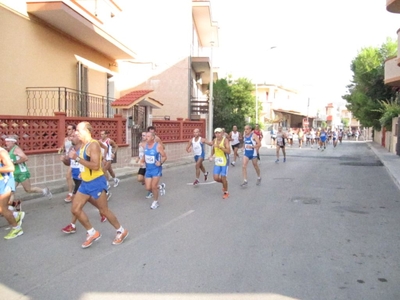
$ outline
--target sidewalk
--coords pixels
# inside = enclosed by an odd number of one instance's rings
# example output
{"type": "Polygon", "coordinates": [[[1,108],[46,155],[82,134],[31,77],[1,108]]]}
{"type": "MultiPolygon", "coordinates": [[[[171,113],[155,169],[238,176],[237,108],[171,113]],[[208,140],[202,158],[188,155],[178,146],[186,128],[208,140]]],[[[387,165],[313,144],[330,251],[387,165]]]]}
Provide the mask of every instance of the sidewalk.
{"type": "MultiPolygon", "coordinates": [[[[139,164],[134,165],[136,166],[130,167],[126,167],[115,169],[114,170],[116,177],[120,179],[124,179],[130,177],[136,177],[139,168],[139,164]]],[[[47,186],[53,194],[65,193],[66,195],[68,190],[65,179],[49,182],[47,186]]],[[[15,199],[24,201],[28,200],[41,198],[44,197],[42,194],[35,193],[29,194],[24,191],[21,185],[19,185],[16,191],[15,199]]],[[[168,162],[168,161],[163,165],[163,169],[165,169],[177,166],[193,163],[193,158],[182,158],[181,160],[168,162]]]]}
{"type": "Polygon", "coordinates": [[[397,155],[389,152],[388,153],[387,149],[375,142],[370,141],[366,143],[383,164],[392,178],[395,183],[398,187],[400,190],[400,156],[397,155]]]}

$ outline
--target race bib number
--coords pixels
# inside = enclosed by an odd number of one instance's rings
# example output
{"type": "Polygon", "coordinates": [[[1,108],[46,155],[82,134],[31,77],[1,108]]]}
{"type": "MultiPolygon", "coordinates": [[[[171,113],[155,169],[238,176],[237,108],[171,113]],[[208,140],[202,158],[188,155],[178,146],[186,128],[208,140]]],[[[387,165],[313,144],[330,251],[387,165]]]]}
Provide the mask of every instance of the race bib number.
{"type": "Polygon", "coordinates": [[[224,161],[222,157],[215,157],[215,164],[219,166],[222,166],[224,163],[224,161]]]}
{"type": "Polygon", "coordinates": [[[145,162],[148,164],[155,164],[155,157],[153,156],[149,156],[145,155],[145,162]]]}
{"type": "Polygon", "coordinates": [[[245,144],[245,149],[248,150],[253,150],[253,146],[250,144],[245,144]]]}

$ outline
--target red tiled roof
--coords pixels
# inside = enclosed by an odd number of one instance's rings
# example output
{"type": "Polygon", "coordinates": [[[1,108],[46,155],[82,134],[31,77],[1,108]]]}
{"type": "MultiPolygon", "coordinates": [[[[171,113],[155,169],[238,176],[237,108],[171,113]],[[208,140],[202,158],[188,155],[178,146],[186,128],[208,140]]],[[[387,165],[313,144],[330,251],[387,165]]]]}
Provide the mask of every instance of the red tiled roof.
{"type": "Polygon", "coordinates": [[[112,102],[112,106],[117,108],[120,106],[125,106],[123,107],[129,106],[132,104],[136,101],[150,93],[154,91],[152,90],[137,90],[129,93],[112,102]]]}

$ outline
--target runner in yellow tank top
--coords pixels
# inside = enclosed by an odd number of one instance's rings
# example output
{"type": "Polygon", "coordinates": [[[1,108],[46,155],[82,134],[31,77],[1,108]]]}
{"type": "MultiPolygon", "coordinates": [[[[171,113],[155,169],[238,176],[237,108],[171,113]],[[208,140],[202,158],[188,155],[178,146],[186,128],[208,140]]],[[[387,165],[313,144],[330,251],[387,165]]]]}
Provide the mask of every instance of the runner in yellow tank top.
{"type": "Polygon", "coordinates": [[[217,135],[213,142],[213,147],[210,159],[214,158],[215,163],[214,168],[213,176],[215,181],[222,183],[223,189],[223,199],[227,199],[229,197],[227,177],[229,163],[228,159],[231,152],[230,144],[228,139],[222,136],[223,132],[221,128],[216,128],[214,132],[217,135]]]}
{"type": "Polygon", "coordinates": [[[86,248],[92,245],[92,243],[100,238],[101,234],[93,228],[87,216],[83,210],[84,205],[90,200],[94,198],[95,205],[99,210],[101,215],[106,217],[108,220],[117,231],[117,235],[112,243],[115,245],[121,244],[128,235],[128,231],[122,227],[114,214],[108,207],[106,192],[107,190],[107,182],[102,170],[101,163],[102,157],[99,143],[92,139],[92,126],[87,122],[82,122],[77,125],[76,133],[78,138],[84,146],[81,149],[78,156],[74,148],[69,151],[69,157],[73,159],[81,165],[81,175],[82,181],[72,203],[71,211],[87,231],[86,241],[82,244],[82,248],[86,248]]]}

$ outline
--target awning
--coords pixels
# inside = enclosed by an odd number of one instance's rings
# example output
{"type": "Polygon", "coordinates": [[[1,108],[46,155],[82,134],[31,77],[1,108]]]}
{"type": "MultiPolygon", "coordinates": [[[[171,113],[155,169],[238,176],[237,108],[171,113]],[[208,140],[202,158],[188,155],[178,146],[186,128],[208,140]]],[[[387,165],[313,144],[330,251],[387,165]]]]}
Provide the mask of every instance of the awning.
{"type": "Polygon", "coordinates": [[[140,105],[145,106],[147,106],[158,109],[162,107],[163,105],[162,103],[157,100],[153,98],[149,97],[149,94],[153,92],[153,90],[137,90],[131,92],[112,102],[111,105],[114,108],[128,109],[140,103],[140,105]]]}

